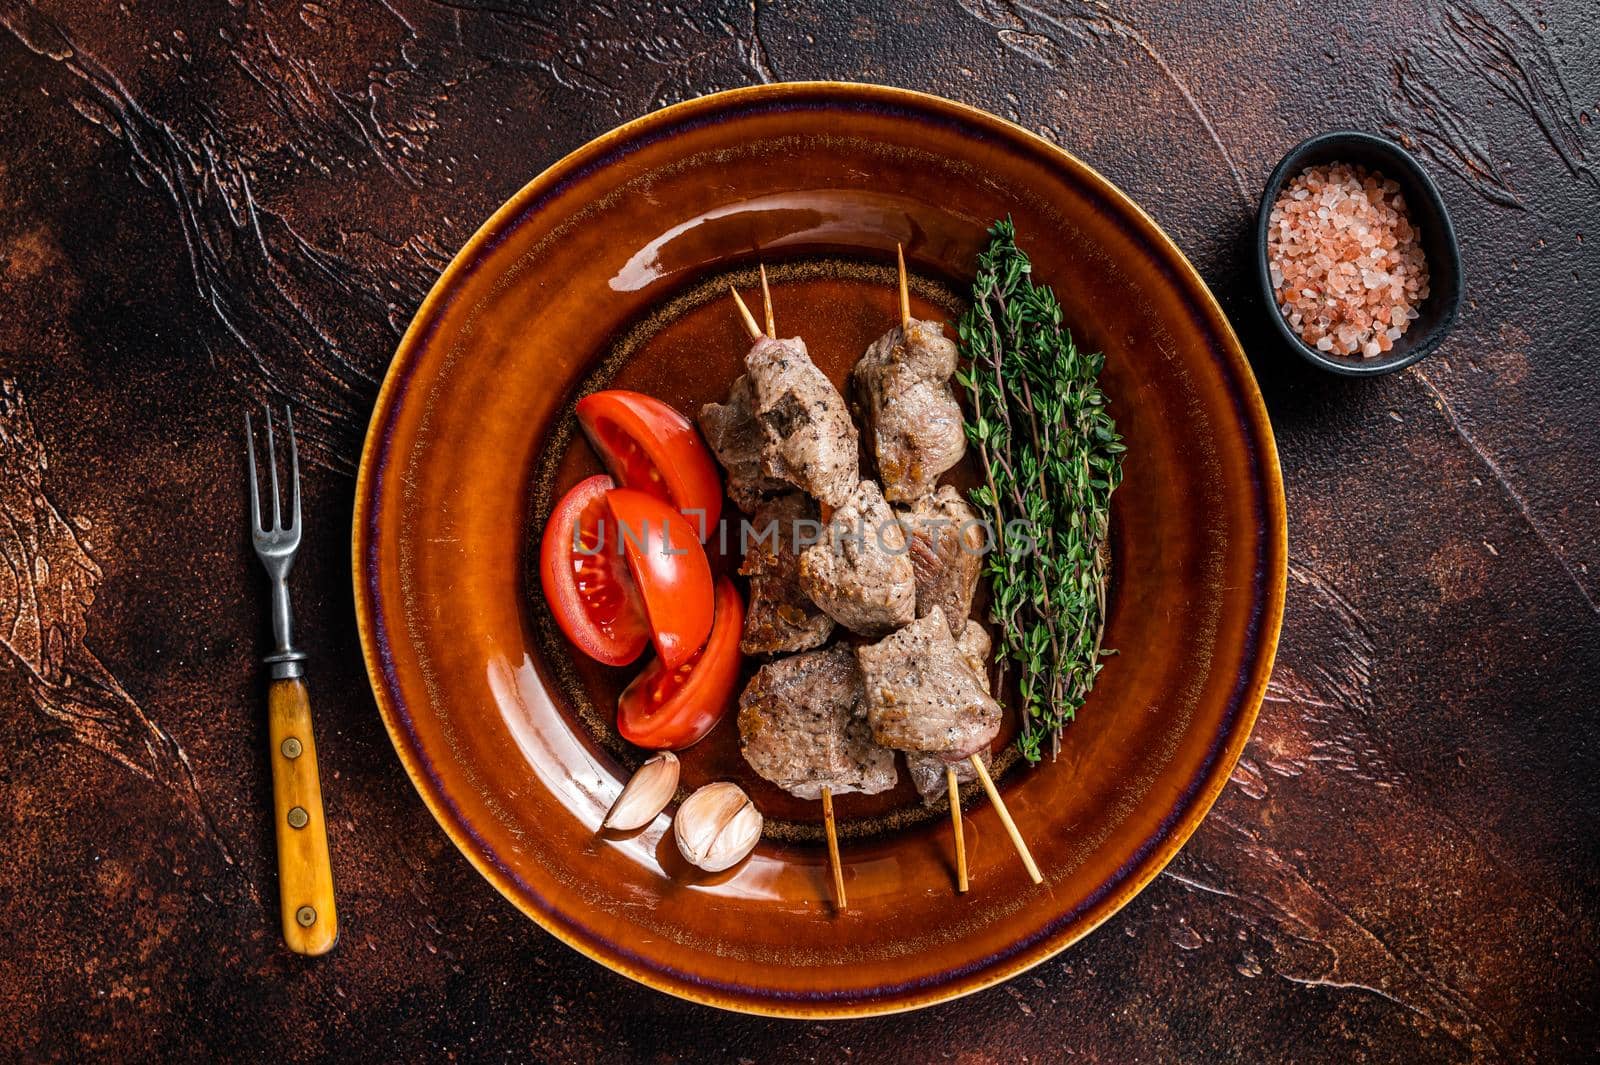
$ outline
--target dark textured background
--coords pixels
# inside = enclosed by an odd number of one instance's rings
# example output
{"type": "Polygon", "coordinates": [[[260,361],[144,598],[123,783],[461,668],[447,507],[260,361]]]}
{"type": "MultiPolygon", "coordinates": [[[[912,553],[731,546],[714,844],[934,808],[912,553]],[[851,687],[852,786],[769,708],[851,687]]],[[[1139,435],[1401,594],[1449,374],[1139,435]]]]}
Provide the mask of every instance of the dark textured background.
{"type": "Polygon", "coordinates": [[[822,0],[511,10],[510,2],[136,3],[0,0],[0,566],[0,1053],[7,1059],[134,1056],[565,1059],[1227,1060],[1593,1059],[1600,994],[1595,694],[1600,688],[1600,428],[1592,331],[1600,302],[1600,23],[1591,0],[1519,7],[1497,1],[1232,3],[913,0],[842,16],[822,0]],[[697,93],[771,79],[877,80],[939,93],[1005,114],[1086,158],[1152,211],[1213,285],[1250,350],[1278,432],[1291,514],[1289,594],[1278,667],[1247,755],[1211,816],[1166,873],[1093,937],[1011,984],[919,1014],[856,1023],[807,1025],[722,1015],[636,987],[559,945],[497,896],[449,845],[400,771],[359,664],[347,573],[351,474],[377,383],[409,317],[450,255],[500,202],[547,164],[622,120],[697,93]],[[1313,375],[1268,345],[1248,288],[1247,230],[1259,184],[1292,142],[1335,125],[1387,131],[1417,149],[1453,208],[1469,281],[1462,317],[1440,354],[1397,376],[1359,384],[1313,375]],[[345,934],[336,954],[309,964],[279,946],[260,671],[262,582],[243,538],[239,412],[268,397],[293,399],[303,416],[314,532],[295,582],[312,677],[345,934]]]}

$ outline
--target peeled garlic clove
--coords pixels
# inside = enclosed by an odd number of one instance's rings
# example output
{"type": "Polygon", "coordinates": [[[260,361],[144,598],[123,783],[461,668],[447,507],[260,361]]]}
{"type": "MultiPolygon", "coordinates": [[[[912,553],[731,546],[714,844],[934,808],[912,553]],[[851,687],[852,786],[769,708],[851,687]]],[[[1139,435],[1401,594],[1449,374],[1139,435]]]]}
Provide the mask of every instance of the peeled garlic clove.
{"type": "Polygon", "coordinates": [[[662,811],[675,793],[679,781],[680,762],[671,751],[663,751],[645,761],[626,784],[603,821],[603,828],[620,831],[631,831],[644,827],[662,811]]]}
{"type": "Polygon", "coordinates": [[[761,835],[764,820],[746,794],[734,783],[718,782],[703,786],[692,794],[680,807],[674,821],[676,841],[683,858],[706,872],[721,872],[740,862],[752,851],[761,835]]]}

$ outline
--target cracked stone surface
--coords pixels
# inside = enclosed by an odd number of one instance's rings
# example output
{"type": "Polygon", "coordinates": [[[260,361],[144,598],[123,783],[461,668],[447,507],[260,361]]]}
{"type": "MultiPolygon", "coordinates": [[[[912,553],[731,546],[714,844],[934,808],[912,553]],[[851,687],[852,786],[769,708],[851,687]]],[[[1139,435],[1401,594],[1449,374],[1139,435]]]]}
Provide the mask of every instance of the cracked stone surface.
{"type": "Polygon", "coordinates": [[[1592,329],[1600,314],[1600,27],[1580,0],[1525,7],[1495,0],[1268,6],[1147,0],[925,0],[843,7],[814,0],[596,6],[232,1],[226,5],[0,0],[0,746],[1,816],[0,1052],[7,1058],[664,1061],[1592,1060],[1600,1049],[1600,774],[1594,773],[1600,664],[1600,439],[1592,329]],[[346,534],[359,441],[388,358],[430,283],[483,218],[540,168],[624,119],[703,92],[774,79],[879,80],[992,109],[1083,156],[1152,212],[1212,284],[1250,352],[1278,434],[1291,516],[1289,594],[1277,669],[1251,744],[1214,812],[1165,874],[1090,939],[1009,984],[913,1016],[805,1025],[720,1014],[640,988],[569,951],[513,910],[449,845],[402,774],[367,690],[354,632],[346,534]],[[1251,293],[1248,236],[1260,183],[1293,142],[1331,127],[1386,131],[1417,151],[1453,209],[1468,278],[1463,315],[1441,352],[1406,372],[1368,383],[1321,377],[1272,347],[1251,293]],[[308,465],[307,507],[328,534],[312,537],[295,576],[301,633],[318,651],[314,696],[345,938],[334,955],[308,965],[279,946],[260,675],[261,587],[243,535],[238,411],[270,397],[296,403],[308,465]]]}

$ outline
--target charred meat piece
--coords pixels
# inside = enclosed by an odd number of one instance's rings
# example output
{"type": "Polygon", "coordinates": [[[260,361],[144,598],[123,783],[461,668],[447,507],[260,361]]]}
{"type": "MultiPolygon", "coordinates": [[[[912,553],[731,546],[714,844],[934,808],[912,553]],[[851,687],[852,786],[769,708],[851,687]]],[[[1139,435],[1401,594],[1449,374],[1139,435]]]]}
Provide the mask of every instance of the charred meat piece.
{"type": "Polygon", "coordinates": [[[898,782],[893,752],[873,743],[862,709],[862,683],[854,652],[848,646],[836,645],[828,649],[805,652],[764,664],[754,675],[741,696],[738,722],[744,758],[760,776],[802,799],[819,799],[824,786],[836,794],[852,792],[875,794],[892,788],[898,782]]]}
{"type": "Polygon", "coordinates": [[[977,515],[953,486],[946,485],[899,512],[909,534],[908,551],[915,573],[917,614],[922,617],[938,606],[952,627],[952,634],[959,637],[970,614],[987,542],[987,534],[977,515]]]}
{"type": "Polygon", "coordinates": [[[765,438],[754,412],[754,394],[748,375],[742,375],[734,382],[726,404],[709,403],[702,407],[697,420],[702,434],[727,473],[727,492],[734,504],[747,514],[755,511],[764,497],[787,488],[786,483],[763,474],[761,454],[765,438]]]}
{"type": "MultiPolygon", "coordinates": [[[[958,785],[963,785],[977,778],[969,759],[961,758],[949,763],[941,755],[918,752],[906,752],[907,769],[914,785],[926,804],[933,805],[946,797],[948,793],[945,771],[947,765],[954,768],[958,785]]],[[[991,640],[983,624],[969,619],[956,643],[967,665],[973,670],[985,692],[991,692],[988,675],[991,640]]],[[[978,755],[987,768],[992,762],[987,745],[978,755]]]]}
{"type": "Polygon", "coordinates": [[[912,319],[906,332],[897,326],[871,345],[853,370],[853,388],[861,406],[868,449],[875,460],[886,498],[895,502],[915,500],[933,491],[939,477],[961,460],[967,446],[962,413],[948,381],[957,367],[958,346],[944,335],[940,323],[912,319]]]}
{"type": "Polygon", "coordinates": [[[874,740],[885,747],[937,755],[949,762],[986,749],[999,730],[1002,709],[987,691],[987,683],[975,674],[951,633],[940,609],[936,607],[927,615],[875,644],[859,646],[857,653],[866,690],[867,712],[874,740]]]}
{"type": "Polygon", "coordinates": [[[751,348],[745,360],[754,400],[753,409],[762,432],[761,462],[763,475],[794,485],[831,507],[841,505],[859,481],[859,437],[844,400],[833,384],[811,360],[800,338],[781,340],[760,337],[751,348]]]}
{"type": "Polygon", "coordinates": [[[916,598],[915,576],[903,530],[874,482],[862,480],[835,511],[819,542],[800,552],[800,586],[807,596],[838,623],[863,635],[881,635],[911,621],[915,614],[916,598]]]}
{"type": "Polygon", "coordinates": [[[751,517],[741,574],[750,578],[750,598],[739,649],[751,655],[810,650],[824,644],[833,630],[834,622],[800,588],[797,543],[815,541],[820,526],[816,504],[801,492],[790,492],[761,504],[751,517]]]}

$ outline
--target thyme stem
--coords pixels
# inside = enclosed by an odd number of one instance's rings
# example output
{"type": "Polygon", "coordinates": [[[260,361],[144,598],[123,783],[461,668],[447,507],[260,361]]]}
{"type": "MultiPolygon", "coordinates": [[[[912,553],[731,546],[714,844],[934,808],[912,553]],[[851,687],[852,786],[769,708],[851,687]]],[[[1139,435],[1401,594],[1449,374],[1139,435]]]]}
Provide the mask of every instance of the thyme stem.
{"type": "Polygon", "coordinates": [[[972,307],[958,324],[964,362],[958,377],[971,404],[966,430],[983,466],[984,481],[970,496],[995,529],[995,547],[984,563],[993,588],[991,618],[1001,633],[998,681],[1004,681],[1008,663],[1017,669],[1023,719],[1017,744],[1030,763],[1040,760],[1046,738],[1057,752],[1060,732],[1084,702],[1101,667],[1102,646],[1108,574],[1103,546],[1108,532],[1110,496],[1121,480],[1122,443],[1097,382],[1105,358],[1079,351],[1062,322],[1061,308],[1050,287],[1032,284],[1030,260],[1017,246],[1010,219],[994,224],[974,282],[972,307]],[[1022,522],[1027,533],[1013,535],[1013,522],[1022,522]]]}

